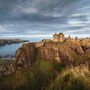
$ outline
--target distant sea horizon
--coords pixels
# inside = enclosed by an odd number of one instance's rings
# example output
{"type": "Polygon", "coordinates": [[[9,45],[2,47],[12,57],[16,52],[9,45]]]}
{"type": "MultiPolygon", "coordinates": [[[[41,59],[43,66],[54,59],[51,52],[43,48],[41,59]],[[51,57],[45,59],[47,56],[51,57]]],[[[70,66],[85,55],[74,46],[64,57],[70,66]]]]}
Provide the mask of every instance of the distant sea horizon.
{"type": "Polygon", "coordinates": [[[38,42],[44,39],[52,39],[52,37],[0,37],[0,39],[15,39],[28,40],[30,42],[38,42]]]}

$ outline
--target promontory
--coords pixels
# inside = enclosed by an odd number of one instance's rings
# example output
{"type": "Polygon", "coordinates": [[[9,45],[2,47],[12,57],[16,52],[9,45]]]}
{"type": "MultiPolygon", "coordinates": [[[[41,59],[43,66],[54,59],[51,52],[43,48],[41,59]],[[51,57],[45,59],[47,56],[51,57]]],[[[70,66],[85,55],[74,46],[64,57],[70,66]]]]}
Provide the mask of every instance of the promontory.
{"type": "Polygon", "coordinates": [[[15,43],[28,42],[28,40],[24,40],[16,39],[0,39],[0,45],[10,44],[15,43]]]}

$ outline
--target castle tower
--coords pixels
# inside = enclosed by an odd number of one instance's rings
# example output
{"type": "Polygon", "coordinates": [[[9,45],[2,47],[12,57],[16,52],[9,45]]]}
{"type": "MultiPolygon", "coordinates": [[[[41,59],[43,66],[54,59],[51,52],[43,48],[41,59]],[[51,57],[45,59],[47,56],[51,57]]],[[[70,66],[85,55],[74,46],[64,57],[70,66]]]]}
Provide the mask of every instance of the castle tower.
{"type": "Polygon", "coordinates": [[[58,34],[55,33],[53,36],[53,40],[54,42],[58,42],[58,34]]]}
{"type": "Polygon", "coordinates": [[[63,33],[59,33],[59,41],[62,42],[64,41],[64,34],[63,33]]]}
{"type": "Polygon", "coordinates": [[[56,34],[56,32],[53,36],[53,41],[56,42],[63,42],[64,40],[64,34],[62,33],[56,34]]]}

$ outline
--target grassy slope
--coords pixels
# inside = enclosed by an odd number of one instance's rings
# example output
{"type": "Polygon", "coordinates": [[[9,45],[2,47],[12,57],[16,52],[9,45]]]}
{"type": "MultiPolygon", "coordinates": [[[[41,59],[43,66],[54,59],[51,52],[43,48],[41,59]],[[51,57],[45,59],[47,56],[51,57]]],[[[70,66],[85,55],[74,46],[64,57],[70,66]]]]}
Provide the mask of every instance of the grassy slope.
{"type": "MultiPolygon", "coordinates": [[[[65,67],[59,63],[55,61],[53,62],[48,61],[50,60],[42,60],[40,56],[41,56],[39,52],[40,50],[40,48],[36,48],[36,50],[35,54],[36,58],[35,57],[36,61],[35,61],[32,66],[26,68],[21,70],[17,70],[16,72],[12,74],[7,76],[2,76],[4,77],[0,78],[0,90],[14,90],[12,89],[17,90],[90,90],[90,73],[88,69],[86,68],[82,68],[84,69],[79,70],[79,68],[75,69],[76,68],[72,69],[65,69],[65,67]]],[[[74,64],[72,65],[77,66],[81,63],[82,57],[78,55],[74,52],[71,49],[70,53],[74,59],[74,64]]],[[[66,43],[61,44],[62,46],[64,49],[64,44],[66,43]]],[[[60,43],[57,43],[57,46],[60,45],[60,43]]]]}
{"type": "Polygon", "coordinates": [[[90,71],[86,68],[81,69],[77,67],[77,68],[65,70],[59,75],[58,76],[52,83],[49,87],[49,90],[90,90],[90,71]]]}
{"type": "Polygon", "coordinates": [[[30,67],[28,67],[26,68],[21,70],[17,70],[16,72],[10,75],[2,77],[0,80],[0,89],[3,90],[14,90],[12,89],[17,90],[90,90],[90,73],[88,69],[86,68],[84,68],[80,70],[79,69],[78,67],[73,69],[66,69],[60,65],[60,64],[56,62],[52,62],[52,63],[48,61],[41,61],[39,62],[40,63],[36,62],[30,67]]]}
{"type": "Polygon", "coordinates": [[[0,89],[6,90],[9,89],[11,90],[15,88],[17,90],[26,90],[24,89],[30,90],[28,89],[33,90],[41,90],[43,87],[43,90],[48,87],[50,83],[54,80],[55,80],[56,77],[59,72],[63,67],[60,67],[59,63],[52,63],[49,61],[39,61],[41,62],[36,62],[31,66],[21,70],[17,70],[16,72],[12,74],[1,78],[0,81],[0,86],[1,84],[0,89]]]}

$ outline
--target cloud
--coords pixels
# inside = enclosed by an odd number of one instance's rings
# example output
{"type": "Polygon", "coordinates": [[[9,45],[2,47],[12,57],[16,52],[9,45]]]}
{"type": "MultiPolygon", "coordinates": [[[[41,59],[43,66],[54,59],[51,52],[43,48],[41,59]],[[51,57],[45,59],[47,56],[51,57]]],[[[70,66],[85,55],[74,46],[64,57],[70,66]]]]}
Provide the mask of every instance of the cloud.
{"type": "MultiPolygon", "coordinates": [[[[89,14],[90,10],[88,9],[90,9],[89,5],[90,1],[88,0],[0,0],[0,32],[0,36],[5,36],[12,37],[10,36],[18,37],[16,36],[28,37],[32,37],[36,36],[38,37],[45,36],[49,36],[54,33],[57,32],[65,32],[70,33],[82,32],[82,28],[84,29],[86,29],[82,27],[84,27],[88,28],[90,23],[90,16],[89,18],[90,12],[89,14]],[[88,6],[87,4],[88,2],[88,6]],[[73,29],[73,32],[72,31],[73,29]]],[[[88,31],[89,33],[89,30],[88,31]]]]}
{"type": "Polygon", "coordinates": [[[8,30],[6,29],[4,25],[4,27],[2,26],[0,26],[0,33],[9,33],[14,32],[16,31],[8,30]]]}
{"type": "MultiPolygon", "coordinates": [[[[90,33],[89,35],[85,34],[80,34],[82,35],[78,34],[71,34],[70,36],[73,38],[77,37],[76,36],[80,38],[85,38],[90,36],[90,33]]],[[[68,33],[67,37],[69,35],[68,33]]]]}
{"type": "Polygon", "coordinates": [[[79,20],[70,20],[72,21],[68,21],[68,24],[71,26],[75,26],[73,27],[78,26],[86,26],[88,24],[79,20]]]}
{"type": "MultiPolygon", "coordinates": [[[[74,7],[71,6],[73,6],[74,3],[78,2],[78,0],[68,0],[69,1],[65,0],[55,0],[57,1],[53,0],[43,0],[45,1],[41,0],[0,0],[0,11],[3,18],[4,19],[9,21],[12,20],[27,20],[28,22],[28,18],[31,22],[32,21],[34,20],[39,21],[47,19],[54,19],[60,17],[66,13],[68,14],[70,10],[71,12],[74,7]],[[7,13],[7,17],[6,15],[7,13]],[[72,10],[71,8],[72,7],[72,10]]],[[[79,0],[80,1],[82,0],[79,0]]]]}
{"type": "Polygon", "coordinates": [[[5,34],[1,37],[5,37],[3,38],[8,37],[10,37],[8,38],[13,37],[11,38],[16,37],[16,38],[19,37],[17,38],[22,37],[37,37],[35,38],[40,37],[52,37],[52,34],[43,35],[39,34],[40,35],[35,34],[37,35],[17,35],[9,34],[5,34]]]}
{"type": "Polygon", "coordinates": [[[79,11],[83,10],[90,9],[90,6],[87,6],[83,7],[77,10],[79,10],[79,11]]]}
{"type": "Polygon", "coordinates": [[[0,14],[3,14],[1,15],[5,14],[9,14],[11,12],[15,9],[18,2],[18,0],[0,0],[0,14]]]}
{"type": "Polygon", "coordinates": [[[66,31],[63,33],[73,33],[78,32],[76,33],[81,32],[88,32],[89,31],[90,33],[90,27],[85,27],[81,29],[71,30],[66,31]]]}

